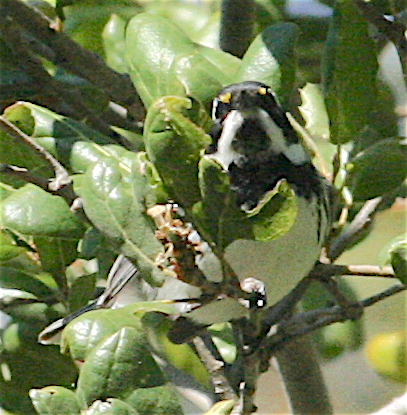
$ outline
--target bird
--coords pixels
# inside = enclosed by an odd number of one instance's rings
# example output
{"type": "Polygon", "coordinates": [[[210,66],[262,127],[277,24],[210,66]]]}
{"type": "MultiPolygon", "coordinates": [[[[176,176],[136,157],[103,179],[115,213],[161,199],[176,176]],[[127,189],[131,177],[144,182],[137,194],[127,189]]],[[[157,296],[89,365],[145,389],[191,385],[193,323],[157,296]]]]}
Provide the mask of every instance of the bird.
{"type": "Polygon", "coordinates": [[[255,81],[246,81],[227,86],[213,99],[212,108],[213,127],[210,132],[212,143],[206,150],[204,155],[218,163],[229,177],[231,190],[234,195],[238,208],[249,215],[260,204],[266,193],[270,191],[282,180],[286,181],[296,198],[297,206],[297,215],[291,228],[283,235],[268,241],[260,241],[242,237],[231,242],[224,250],[224,258],[231,266],[240,280],[251,277],[264,282],[269,305],[278,301],[287,293],[287,287],[293,287],[310,272],[318,260],[331,226],[332,219],[332,186],[317,170],[271,88],[263,83],[255,81]]]}

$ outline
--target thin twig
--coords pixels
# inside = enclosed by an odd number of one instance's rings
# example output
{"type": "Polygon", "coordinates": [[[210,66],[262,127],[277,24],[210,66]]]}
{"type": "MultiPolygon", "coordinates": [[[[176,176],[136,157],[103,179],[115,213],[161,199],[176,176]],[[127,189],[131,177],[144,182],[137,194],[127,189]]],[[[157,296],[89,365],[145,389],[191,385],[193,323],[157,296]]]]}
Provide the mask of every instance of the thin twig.
{"type": "Polygon", "coordinates": [[[98,55],[87,50],[70,39],[66,34],[56,31],[52,26],[52,21],[47,18],[37,10],[18,0],[2,0],[1,15],[5,17],[9,16],[30,34],[35,38],[46,45],[54,53],[54,59],[48,49],[46,58],[51,60],[53,63],[90,82],[103,90],[110,99],[129,108],[137,108],[138,114],[133,114],[139,119],[144,118],[145,111],[137,92],[127,75],[124,76],[112,70],[105,63],[98,55]]]}
{"type": "Polygon", "coordinates": [[[360,234],[372,225],[373,218],[377,211],[383,199],[382,195],[373,199],[367,201],[357,214],[347,229],[340,234],[337,238],[332,241],[328,249],[327,255],[330,260],[333,261],[339,257],[354,241],[360,237],[360,234]]]}
{"type": "Polygon", "coordinates": [[[220,39],[219,43],[221,49],[234,55],[241,58],[247,49],[253,37],[253,30],[255,14],[255,4],[253,0],[222,0],[221,9],[221,18],[220,39]]]}
{"type": "Polygon", "coordinates": [[[207,347],[201,337],[196,336],[192,340],[196,350],[202,362],[205,366],[211,376],[211,380],[214,386],[214,390],[216,394],[220,395],[222,399],[228,400],[231,399],[237,402],[239,397],[237,396],[223,372],[224,362],[220,361],[215,358],[207,347]]]}
{"type": "Polygon", "coordinates": [[[315,415],[328,415],[333,413],[333,409],[330,401],[328,392],[321,371],[318,353],[311,340],[305,337],[298,338],[287,344],[276,353],[276,357],[280,373],[284,381],[284,386],[287,393],[291,408],[290,412],[294,415],[312,414],[315,415]]]}
{"type": "Polygon", "coordinates": [[[322,156],[315,142],[309,133],[301,125],[294,117],[291,113],[286,113],[288,119],[290,123],[293,127],[302,137],[306,146],[312,153],[314,157],[318,160],[321,174],[330,182],[332,181],[332,175],[329,171],[327,165],[322,156]]]}
{"type": "Polygon", "coordinates": [[[15,126],[3,116],[0,116],[0,128],[7,134],[14,139],[20,144],[22,140],[26,144],[44,160],[51,166],[55,173],[55,179],[49,183],[48,188],[49,190],[56,191],[61,190],[63,187],[73,183],[67,171],[58,160],[53,157],[47,150],[37,143],[29,136],[15,126]]]}
{"type": "MultiPolygon", "coordinates": [[[[268,360],[272,356],[286,344],[300,337],[310,333],[318,329],[329,325],[336,322],[343,322],[348,320],[348,312],[338,305],[295,314],[289,319],[280,323],[277,333],[268,337],[263,341],[261,346],[263,358],[268,360]]],[[[399,284],[391,287],[384,291],[367,298],[359,302],[356,302],[350,305],[355,308],[363,308],[371,306],[389,297],[406,290],[406,285],[399,284]]]]}
{"type": "Polygon", "coordinates": [[[6,164],[0,163],[0,173],[3,174],[14,177],[15,178],[21,180],[25,182],[34,184],[46,191],[49,191],[49,180],[32,174],[25,168],[23,168],[6,164]]]}
{"type": "Polygon", "coordinates": [[[368,265],[342,265],[332,264],[318,263],[310,273],[307,278],[313,278],[318,280],[326,278],[333,276],[342,276],[346,275],[350,276],[369,277],[373,277],[396,278],[392,267],[388,266],[368,265]]]}

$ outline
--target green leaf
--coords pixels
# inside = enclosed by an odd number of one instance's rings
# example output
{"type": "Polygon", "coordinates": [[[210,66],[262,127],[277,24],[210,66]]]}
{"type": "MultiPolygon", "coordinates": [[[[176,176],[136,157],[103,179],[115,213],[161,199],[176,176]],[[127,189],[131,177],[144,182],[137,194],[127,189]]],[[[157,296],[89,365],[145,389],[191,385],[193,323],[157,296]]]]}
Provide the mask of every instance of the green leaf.
{"type": "Polygon", "coordinates": [[[179,369],[191,375],[201,383],[208,387],[210,385],[208,372],[199,358],[189,344],[175,344],[168,339],[168,331],[173,327],[173,322],[169,319],[161,312],[147,312],[142,318],[142,322],[143,326],[146,330],[148,340],[155,353],[162,357],[179,369]]]}
{"type": "Polygon", "coordinates": [[[329,121],[322,92],[318,84],[307,83],[304,87],[299,89],[302,103],[298,108],[306,123],[305,128],[311,136],[323,139],[329,139],[330,132],[329,131],[329,121]]]}
{"type": "Polygon", "coordinates": [[[208,329],[211,334],[212,339],[220,354],[225,362],[229,364],[233,364],[236,360],[237,356],[237,348],[236,341],[231,324],[229,323],[221,323],[210,326],[208,329]]]}
{"type": "Polygon", "coordinates": [[[63,387],[57,386],[49,386],[41,389],[34,389],[30,390],[30,397],[37,412],[41,415],[79,415],[80,409],[74,392],[63,387]]]}
{"type": "Polygon", "coordinates": [[[125,326],[133,327],[142,332],[142,325],[140,320],[146,312],[155,311],[167,314],[177,314],[177,309],[173,304],[166,302],[152,301],[150,302],[139,302],[117,309],[104,309],[88,312],[81,315],[68,324],[62,334],[61,348],[63,353],[69,352],[73,360],[84,361],[89,353],[93,350],[97,343],[102,341],[125,326]]]}
{"type": "Polygon", "coordinates": [[[276,92],[284,104],[287,104],[292,92],[295,78],[296,62],[294,51],[297,37],[298,37],[298,27],[292,23],[277,23],[268,27],[260,34],[254,40],[243,57],[242,62],[242,66],[237,75],[236,82],[251,80],[262,82],[271,87],[272,90],[276,92]]]}
{"type": "Polygon", "coordinates": [[[155,237],[150,219],[145,213],[147,207],[144,202],[148,195],[153,198],[153,190],[149,187],[148,178],[144,175],[140,165],[140,160],[137,155],[123,149],[122,153],[126,156],[120,159],[116,156],[106,156],[97,162],[83,175],[75,177],[74,188],[83,201],[83,206],[86,214],[96,228],[107,237],[111,238],[122,245],[122,250],[125,255],[136,260],[141,273],[148,282],[154,285],[162,284],[163,275],[154,262],[158,254],[163,251],[163,246],[155,237]]]}
{"type": "Polygon", "coordinates": [[[269,241],[283,235],[290,230],[296,220],[297,210],[296,197],[286,182],[282,180],[276,184],[275,188],[266,194],[255,209],[249,212],[244,212],[238,207],[233,193],[230,189],[229,176],[222,169],[220,165],[205,155],[199,162],[199,178],[202,197],[202,201],[194,205],[193,212],[203,230],[205,235],[210,235],[211,240],[216,243],[220,252],[233,241],[239,239],[249,239],[259,241],[269,241]]]}
{"type": "Polygon", "coordinates": [[[162,16],[145,13],[141,13],[134,17],[128,24],[126,34],[126,53],[130,76],[146,107],[150,106],[154,99],[167,95],[184,96],[190,96],[205,104],[209,103],[221,88],[225,79],[225,72],[220,72],[217,67],[210,62],[200,53],[201,47],[194,44],[181,29],[162,16]]]}
{"type": "Polygon", "coordinates": [[[148,157],[156,167],[169,193],[178,201],[182,202],[185,208],[200,199],[198,183],[198,163],[200,156],[200,152],[210,144],[211,140],[202,128],[201,124],[207,124],[208,119],[206,114],[196,101],[185,98],[169,96],[158,99],[152,104],[148,111],[145,126],[145,144],[148,157]],[[195,118],[198,124],[193,123],[195,118]]]}
{"type": "Polygon", "coordinates": [[[407,147],[399,138],[387,138],[379,141],[373,145],[355,155],[349,162],[346,167],[348,174],[348,183],[353,195],[354,201],[361,201],[370,199],[392,191],[402,184],[406,177],[407,151],[407,147]]]}
{"type": "MultiPolygon", "coordinates": [[[[53,168],[29,145],[25,141],[12,138],[0,129],[0,146],[2,151],[0,153],[0,162],[20,167],[27,168],[31,174],[45,178],[49,178],[54,176],[53,168]]],[[[32,134],[34,130],[34,121],[30,114],[30,111],[19,103],[5,109],[4,116],[12,123],[28,135],[32,134]]],[[[1,175],[2,180],[6,183],[11,184],[16,187],[22,186],[25,182],[10,177],[6,175],[1,175]]]]}
{"type": "Polygon", "coordinates": [[[81,415],[138,415],[138,412],[125,402],[121,400],[113,398],[109,398],[105,401],[99,401],[101,400],[96,401],[87,409],[81,412],[81,415]]]}
{"type": "Polygon", "coordinates": [[[62,336],[61,348],[63,353],[69,352],[73,360],[84,361],[96,346],[100,342],[104,341],[108,337],[119,330],[124,326],[132,326],[141,331],[141,324],[138,317],[134,316],[131,310],[126,307],[114,310],[105,309],[87,312],[74,319],[63,331],[62,336]]]}
{"type": "Polygon", "coordinates": [[[71,284],[69,291],[68,299],[69,305],[69,311],[74,312],[87,305],[87,304],[91,298],[92,300],[95,290],[96,277],[94,273],[90,275],[83,275],[75,279],[71,284]]]}
{"type": "Polygon", "coordinates": [[[162,385],[164,386],[148,387],[135,389],[131,395],[126,400],[131,406],[135,408],[140,415],[179,415],[183,414],[176,391],[170,385],[162,385]]]}
{"type": "Polygon", "coordinates": [[[46,279],[47,274],[43,274],[40,266],[29,256],[25,252],[17,256],[8,259],[1,263],[0,282],[0,288],[9,289],[14,289],[28,292],[39,298],[53,296],[55,293],[54,288],[56,288],[55,283],[46,279]]]}
{"type": "Polygon", "coordinates": [[[105,26],[102,35],[107,64],[116,71],[120,73],[128,73],[128,68],[125,59],[125,37],[126,21],[116,14],[112,14],[108,22],[105,26]]]}
{"type": "Polygon", "coordinates": [[[28,251],[25,247],[16,245],[11,237],[4,232],[4,230],[0,230],[0,263],[4,262],[11,259],[18,257],[19,255],[28,251]]]}
{"type": "MultiPolygon", "coordinates": [[[[29,135],[68,168],[75,172],[84,172],[89,165],[105,154],[104,148],[96,145],[114,144],[112,139],[94,130],[83,123],[55,113],[50,110],[28,102],[20,102],[7,109],[6,114],[7,118],[29,135]]],[[[29,168],[30,172],[34,173],[35,166],[29,165],[19,159],[11,160],[5,158],[5,162],[29,168]]],[[[20,158],[28,160],[27,155],[28,150],[31,154],[33,149],[26,149],[22,143],[22,148],[20,158]]],[[[32,156],[33,160],[38,160],[38,155],[32,156]]],[[[7,153],[14,154],[14,148],[7,153]]],[[[55,175],[52,170],[51,176],[55,175]]],[[[115,146],[108,146],[109,149],[115,146]]],[[[43,161],[41,165],[45,165],[43,161]]],[[[0,139],[2,139],[1,132],[0,139]]]]}
{"type": "Polygon", "coordinates": [[[81,369],[77,385],[77,397],[83,409],[97,399],[105,399],[109,397],[127,398],[135,388],[145,388],[163,385],[164,381],[163,374],[150,353],[143,333],[132,327],[124,327],[96,345],[87,358],[81,369]]]}
{"type": "Polygon", "coordinates": [[[3,226],[27,235],[38,235],[55,237],[78,238],[82,235],[84,230],[82,225],[78,218],[70,210],[65,200],[61,197],[53,195],[32,184],[27,184],[12,194],[1,202],[1,218],[3,226]]]}
{"type": "Polygon", "coordinates": [[[326,104],[331,125],[330,138],[333,143],[338,144],[345,143],[356,138],[357,134],[370,123],[372,111],[375,107],[376,93],[376,77],[378,68],[375,44],[369,33],[368,23],[362,17],[353,3],[349,0],[341,0],[336,2],[326,44],[323,72],[324,78],[324,88],[326,95],[326,104]]]}
{"type": "Polygon", "coordinates": [[[403,234],[398,236],[389,242],[382,250],[379,256],[383,263],[389,264],[390,263],[393,268],[394,272],[396,276],[403,284],[407,284],[407,234],[403,234]]]}
{"type": "Polygon", "coordinates": [[[34,239],[34,243],[39,254],[42,268],[46,272],[50,273],[57,282],[60,288],[64,289],[66,286],[66,278],[65,273],[67,266],[71,264],[77,257],[77,247],[79,239],[77,238],[58,238],[43,236],[36,236],[34,239]]]}

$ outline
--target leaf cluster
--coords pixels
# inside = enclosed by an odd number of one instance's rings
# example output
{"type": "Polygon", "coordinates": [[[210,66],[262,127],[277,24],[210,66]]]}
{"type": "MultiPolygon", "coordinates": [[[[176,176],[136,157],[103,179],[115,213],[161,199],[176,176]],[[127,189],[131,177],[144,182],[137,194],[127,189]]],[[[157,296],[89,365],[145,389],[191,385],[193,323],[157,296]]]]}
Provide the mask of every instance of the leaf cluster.
{"type": "MultiPolygon", "coordinates": [[[[180,414],[182,409],[167,372],[157,362],[165,358],[172,370],[186,372],[190,383],[199,384],[205,397],[215,400],[209,386],[209,374],[189,345],[173,345],[166,337],[171,324],[164,316],[179,313],[173,304],[139,302],[120,309],[91,311],[74,320],[63,332],[61,356],[56,348],[37,345],[38,332],[51,322],[87,304],[119,253],[134,261],[146,286],[136,289],[141,301],[152,299],[154,291],[167,300],[189,296],[190,287],[181,283],[171,288],[174,277],[169,270],[166,249],[156,235],[157,225],[147,213],[148,208],[174,201],[185,209],[186,217],[221,259],[225,247],[237,238],[267,241],[288,232],[296,218],[296,200],[285,181],[278,184],[260,209],[248,217],[236,208],[227,176],[217,164],[202,154],[210,142],[210,103],[223,86],[252,79],[270,85],[286,108],[294,110],[299,29],[295,23],[281,21],[284,16],[281,5],[257,0],[250,44],[241,58],[209,45],[219,24],[219,10],[211,4],[201,4],[199,14],[193,5],[168,2],[105,2],[102,6],[87,2],[58,2],[48,18],[19,0],[2,0],[0,26],[1,101],[5,110],[0,118],[1,172],[0,307],[11,319],[1,332],[0,363],[10,372],[0,378],[0,405],[16,413],[35,413],[27,395],[28,389],[36,412],[42,414],[180,414]],[[104,54],[105,62],[88,49],[104,54]],[[72,362],[81,363],[79,374],[72,362]]],[[[302,121],[294,124],[316,161],[337,189],[333,239],[352,222],[365,202],[380,197],[379,211],[405,192],[406,144],[398,135],[391,102],[382,99],[384,86],[377,83],[377,46],[369,35],[368,25],[349,0],[336,2],[324,45],[321,84],[306,84],[300,91],[302,121]]],[[[328,332],[320,331],[317,338],[323,354],[329,357],[361,344],[362,324],[350,321],[339,342],[328,332]]],[[[229,365],[238,361],[229,323],[210,328],[219,354],[229,365]]],[[[304,301],[307,310],[322,307],[332,299],[312,289],[304,301]]],[[[401,244],[393,248],[394,271],[405,279],[405,259],[401,244]]],[[[212,413],[229,413],[237,396],[220,395],[225,401],[212,413]]]]}

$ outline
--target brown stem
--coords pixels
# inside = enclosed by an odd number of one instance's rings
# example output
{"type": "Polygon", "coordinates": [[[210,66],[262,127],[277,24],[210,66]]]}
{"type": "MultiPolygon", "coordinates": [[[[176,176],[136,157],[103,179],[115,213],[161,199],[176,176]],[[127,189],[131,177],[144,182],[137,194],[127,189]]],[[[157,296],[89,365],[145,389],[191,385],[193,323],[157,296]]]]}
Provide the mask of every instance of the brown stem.
{"type": "Polygon", "coordinates": [[[383,200],[382,196],[367,201],[357,214],[346,230],[342,232],[339,236],[330,243],[327,255],[330,260],[333,261],[339,257],[355,240],[359,238],[360,234],[368,228],[372,223],[374,215],[377,213],[379,207],[383,200]]]}
{"type": "Polygon", "coordinates": [[[220,395],[222,399],[231,399],[237,402],[238,398],[236,394],[230,384],[223,372],[224,362],[216,359],[205,344],[201,337],[196,336],[192,340],[196,350],[202,362],[205,366],[211,376],[211,380],[213,384],[215,389],[215,393],[220,395]]]}
{"type": "Polygon", "coordinates": [[[114,71],[106,65],[98,55],[87,50],[70,39],[66,34],[56,31],[52,26],[52,22],[37,10],[18,0],[2,0],[1,5],[1,16],[12,18],[28,33],[48,47],[45,57],[57,65],[80,77],[84,78],[96,86],[102,89],[110,99],[129,108],[136,108],[141,113],[134,115],[144,117],[145,111],[140,99],[128,76],[124,76],[114,71]]]}

